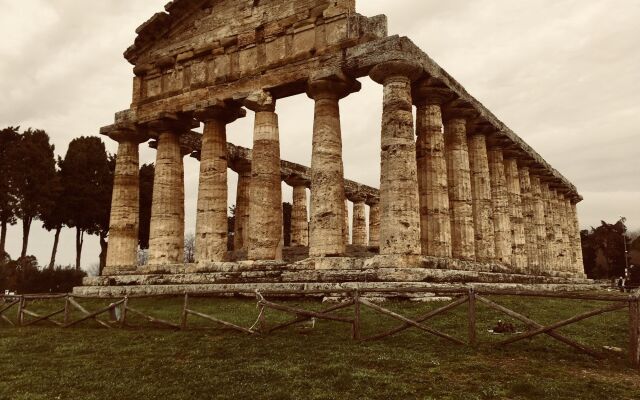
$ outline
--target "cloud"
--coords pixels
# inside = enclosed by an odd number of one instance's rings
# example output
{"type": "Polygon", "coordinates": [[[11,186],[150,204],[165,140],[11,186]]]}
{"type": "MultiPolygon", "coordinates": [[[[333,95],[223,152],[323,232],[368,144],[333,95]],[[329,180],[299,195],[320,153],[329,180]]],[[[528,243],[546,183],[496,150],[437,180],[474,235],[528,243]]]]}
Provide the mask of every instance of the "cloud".
{"type": "MultiPolygon", "coordinates": [[[[491,0],[476,1],[460,0],[369,0],[357,2],[359,12],[368,16],[387,14],[391,33],[408,36],[555,167],[576,184],[586,198],[579,209],[584,227],[598,224],[601,219],[612,220],[623,214],[631,227],[640,228],[640,177],[638,118],[640,114],[640,56],[636,43],[640,33],[640,2],[633,0],[543,0],[533,1],[491,0]]],[[[77,0],[0,0],[3,12],[0,18],[0,91],[3,95],[0,108],[0,126],[17,125],[44,128],[49,132],[59,154],[63,155],[72,137],[97,134],[99,127],[112,122],[114,112],[127,108],[131,97],[131,68],[121,54],[134,41],[136,28],[164,6],[167,0],[107,0],[80,6],[77,0]]],[[[341,101],[345,172],[348,178],[377,186],[380,172],[380,120],[382,93],[380,86],[364,78],[362,91],[341,101]]],[[[303,95],[278,101],[282,158],[310,165],[313,102],[303,95]]],[[[199,165],[193,160],[185,161],[187,230],[194,231],[199,165]]],[[[229,126],[229,141],[251,147],[253,120],[251,115],[229,126]]],[[[47,261],[53,236],[34,226],[30,249],[43,262],[47,261]]],[[[74,262],[73,233],[64,233],[59,258],[64,263],[74,262]]],[[[83,258],[88,266],[95,262],[100,246],[90,238],[83,258]]],[[[20,251],[20,228],[11,228],[8,247],[13,255],[20,251]]],[[[235,203],[235,174],[229,173],[230,204],[235,203]]],[[[152,162],[156,152],[142,148],[141,162],[152,162]]],[[[106,141],[111,152],[116,150],[114,142],[106,141]]],[[[285,200],[290,200],[290,189],[284,188],[285,200]]]]}

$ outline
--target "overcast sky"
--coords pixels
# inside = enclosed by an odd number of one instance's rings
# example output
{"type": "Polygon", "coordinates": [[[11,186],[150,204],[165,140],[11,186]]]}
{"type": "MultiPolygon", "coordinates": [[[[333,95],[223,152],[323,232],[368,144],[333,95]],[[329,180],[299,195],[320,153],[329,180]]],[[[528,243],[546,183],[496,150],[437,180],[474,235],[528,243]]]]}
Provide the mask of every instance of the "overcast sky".
{"type": "MultiPolygon", "coordinates": [[[[586,200],[578,206],[583,228],[626,215],[630,228],[640,230],[640,50],[640,0],[357,0],[359,13],[369,16],[387,14],[390,33],[408,36],[547,160],[577,186],[586,200]]],[[[72,137],[97,134],[100,127],[112,123],[114,112],[128,108],[131,98],[132,67],[121,54],[133,42],[136,28],[166,4],[167,0],[0,0],[0,127],[15,125],[45,129],[50,135],[58,153],[63,156],[72,137]]],[[[375,186],[379,183],[381,87],[363,78],[363,90],[341,102],[346,177],[375,186]]],[[[280,116],[282,157],[291,161],[310,165],[313,102],[303,95],[279,101],[277,111],[280,116]]],[[[198,162],[186,158],[186,231],[194,231],[198,175],[198,162]]],[[[30,240],[29,253],[36,255],[42,264],[47,264],[54,235],[42,230],[36,221],[30,240]]],[[[253,119],[250,112],[248,117],[229,126],[229,141],[251,147],[253,119]]],[[[64,231],[57,261],[66,265],[74,262],[73,231],[64,231]]],[[[93,236],[86,241],[83,262],[88,268],[97,263],[98,241],[93,236]]],[[[14,258],[20,251],[21,233],[18,225],[9,230],[8,250],[14,258]]],[[[141,162],[154,161],[154,151],[142,149],[141,162]]],[[[236,177],[230,172],[230,198],[234,199],[236,177]]],[[[285,201],[290,201],[291,189],[284,189],[285,201]]],[[[115,144],[107,140],[107,148],[114,153],[115,144]]]]}

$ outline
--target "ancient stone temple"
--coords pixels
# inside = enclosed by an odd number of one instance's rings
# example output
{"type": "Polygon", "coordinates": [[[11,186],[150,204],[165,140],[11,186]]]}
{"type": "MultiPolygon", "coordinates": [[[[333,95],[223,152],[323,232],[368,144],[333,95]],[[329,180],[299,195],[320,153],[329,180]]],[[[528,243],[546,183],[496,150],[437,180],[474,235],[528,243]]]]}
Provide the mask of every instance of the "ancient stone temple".
{"type": "Polygon", "coordinates": [[[582,200],[575,187],[405,36],[388,36],[386,16],[365,17],[357,13],[355,0],[175,0],[137,29],[137,40],[124,54],[133,67],[133,94],[130,109],[116,113],[114,123],[100,131],[119,143],[112,209],[107,266],[102,277],[88,278],[78,292],[95,294],[160,293],[246,288],[326,288],[351,285],[412,286],[463,283],[517,285],[537,284],[562,289],[589,282],[584,279],[576,204],[582,200]],[[379,190],[344,179],[340,100],[360,90],[360,79],[371,79],[384,87],[381,129],[381,173],[379,190]],[[313,139],[309,168],[281,160],[278,121],[278,99],[305,93],[315,106],[314,120],[307,123],[313,139]],[[147,141],[157,150],[148,266],[135,265],[139,219],[138,150],[147,141]],[[183,159],[187,154],[201,160],[196,230],[196,264],[184,264],[184,180],[183,159]],[[253,149],[240,148],[227,142],[226,125],[254,113],[253,149]],[[227,169],[238,173],[234,250],[227,249],[227,169]],[[282,181],[293,187],[291,247],[283,247],[282,181]],[[353,220],[346,214],[346,202],[353,202],[353,220]],[[192,131],[203,126],[203,134],[192,131]]]}

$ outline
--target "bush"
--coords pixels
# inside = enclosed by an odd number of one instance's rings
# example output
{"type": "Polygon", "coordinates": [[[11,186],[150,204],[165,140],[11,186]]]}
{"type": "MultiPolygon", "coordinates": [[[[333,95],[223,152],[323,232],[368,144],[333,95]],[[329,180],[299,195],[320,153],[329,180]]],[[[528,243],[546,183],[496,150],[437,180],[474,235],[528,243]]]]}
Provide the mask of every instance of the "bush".
{"type": "Polygon", "coordinates": [[[3,293],[7,290],[21,294],[48,293],[68,293],[76,286],[81,286],[83,277],[87,276],[85,272],[69,268],[58,267],[54,269],[40,269],[34,257],[25,257],[14,261],[8,259],[0,260],[0,292],[3,293]]]}

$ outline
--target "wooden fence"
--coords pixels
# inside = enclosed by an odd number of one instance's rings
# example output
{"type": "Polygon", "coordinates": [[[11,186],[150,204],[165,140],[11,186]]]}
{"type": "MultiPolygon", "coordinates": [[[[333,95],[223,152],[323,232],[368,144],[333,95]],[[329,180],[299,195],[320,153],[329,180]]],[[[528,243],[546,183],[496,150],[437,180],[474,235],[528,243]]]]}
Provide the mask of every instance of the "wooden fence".
{"type": "Polygon", "coordinates": [[[67,294],[55,295],[0,296],[0,321],[15,327],[24,327],[41,323],[46,323],[62,328],[69,328],[88,320],[94,320],[104,328],[125,328],[128,314],[137,315],[152,323],[178,330],[188,329],[189,317],[198,317],[248,335],[265,335],[287,327],[316,319],[348,324],[352,327],[352,338],[357,341],[370,341],[383,339],[411,328],[415,328],[458,345],[477,346],[476,310],[478,303],[505,314],[525,324],[530,330],[494,344],[501,347],[539,335],[546,335],[592,357],[603,358],[604,354],[559,333],[559,329],[595,316],[623,309],[628,309],[629,319],[629,354],[631,363],[636,367],[640,367],[640,295],[625,296],[617,295],[549,292],[539,291],[456,289],[369,289],[363,288],[350,290],[310,291],[236,291],[230,292],[220,291],[191,295],[199,297],[238,295],[255,295],[259,312],[255,323],[248,328],[193,310],[189,304],[190,295],[185,294],[179,323],[158,319],[131,307],[130,300],[134,298],[167,297],[163,296],[128,296],[113,302],[107,306],[91,312],[77,302],[82,299],[100,299],[104,298],[67,294]],[[511,296],[596,301],[607,303],[605,307],[582,313],[549,325],[544,325],[487,298],[487,296],[511,296]],[[403,295],[429,293],[452,298],[451,302],[417,317],[409,318],[366,299],[366,294],[385,294],[403,295]],[[466,304],[467,308],[468,331],[466,341],[439,331],[425,324],[428,320],[466,304]],[[320,295],[327,294],[343,297],[345,301],[318,311],[307,310],[271,301],[266,298],[275,298],[320,295]],[[397,327],[363,338],[361,331],[361,309],[364,307],[399,321],[397,327]],[[29,302],[64,299],[64,307],[44,315],[39,314],[28,309],[29,302]],[[266,308],[292,315],[292,320],[269,327],[265,317],[266,308]],[[334,315],[336,311],[342,310],[353,307],[353,316],[334,315]],[[82,315],[79,319],[70,320],[72,308],[78,310],[82,315]],[[16,321],[12,321],[6,314],[15,308],[17,312],[16,321]],[[108,313],[111,318],[107,321],[98,317],[108,313]],[[53,319],[62,314],[63,320],[53,319]]]}

